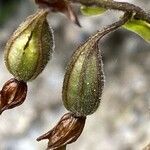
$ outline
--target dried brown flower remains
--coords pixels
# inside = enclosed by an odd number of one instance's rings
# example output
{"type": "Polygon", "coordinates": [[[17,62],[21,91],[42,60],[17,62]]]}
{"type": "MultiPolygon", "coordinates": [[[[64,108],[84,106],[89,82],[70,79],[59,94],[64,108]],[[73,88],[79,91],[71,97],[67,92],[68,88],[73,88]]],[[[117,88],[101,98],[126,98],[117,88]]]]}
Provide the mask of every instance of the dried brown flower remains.
{"type": "Polygon", "coordinates": [[[63,116],[55,127],[51,130],[45,134],[36,139],[38,140],[37,141],[43,140],[44,139],[48,139],[49,141],[48,145],[48,149],[55,149],[59,148],[76,141],[82,132],[85,124],[86,117],[77,117],[73,114],[72,113],[68,113],[63,116]]]}
{"type": "Polygon", "coordinates": [[[5,110],[14,108],[15,107],[21,105],[24,101],[26,97],[27,93],[27,84],[23,81],[19,81],[16,79],[13,78],[11,79],[5,83],[0,93],[0,114],[5,110]]]}

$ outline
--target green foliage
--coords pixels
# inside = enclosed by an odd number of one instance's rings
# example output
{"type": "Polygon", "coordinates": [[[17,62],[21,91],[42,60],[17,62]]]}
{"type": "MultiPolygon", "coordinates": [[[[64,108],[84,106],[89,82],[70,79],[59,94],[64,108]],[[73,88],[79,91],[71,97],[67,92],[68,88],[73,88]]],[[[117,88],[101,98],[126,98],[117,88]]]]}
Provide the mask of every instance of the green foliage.
{"type": "Polygon", "coordinates": [[[86,16],[100,15],[101,14],[105,12],[106,10],[106,9],[99,7],[95,7],[97,6],[93,7],[81,6],[81,8],[80,9],[82,14],[86,16]]]}
{"type": "MultiPolygon", "coordinates": [[[[140,36],[146,41],[150,43],[150,24],[145,21],[133,19],[130,20],[123,26],[124,28],[133,32],[139,35],[140,36]]],[[[86,16],[100,15],[101,14],[105,12],[106,11],[108,10],[100,7],[95,6],[91,7],[85,6],[81,6],[81,8],[80,9],[82,14],[86,16]]]]}
{"type": "Polygon", "coordinates": [[[133,19],[129,21],[123,26],[124,28],[129,30],[139,35],[140,36],[146,41],[150,43],[150,24],[144,21],[140,20],[133,19]]]}

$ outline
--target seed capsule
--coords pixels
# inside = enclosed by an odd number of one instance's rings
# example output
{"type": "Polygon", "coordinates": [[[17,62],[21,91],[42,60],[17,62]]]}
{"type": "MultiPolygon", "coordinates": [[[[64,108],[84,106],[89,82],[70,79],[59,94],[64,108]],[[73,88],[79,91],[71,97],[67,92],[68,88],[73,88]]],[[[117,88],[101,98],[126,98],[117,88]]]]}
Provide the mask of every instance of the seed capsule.
{"type": "Polygon", "coordinates": [[[5,52],[5,57],[4,55],[5,63],[6,65],[11,74],[13,74],[16,79],[26,81],[34,79],[42,72],[46,65],[53,51],[54,46],[52,29],[50,28],[46,19],[47,13],[49,13],[45,10],[39,10],[39,11],[35,13],[35,14],[28,17],[25,22],[23,22],[13,34],[12,36],[6,45],[5,52]]]}
{"type": "Polygon", "coordinates": [[[27,91],[27,84],[25,82],[21,81],[19,81],[13,78],[14,79],[11,79],[5,83],[0,93],[0,115],[4,110],[9,109],[11,109],[22,104],[24,101],[26,97],[27,91]]]}
{"type": "Polygon", "coordinates": [[[95,112],[99,106],[102,93],[102,91],[104,84],[104,79],[103,66],[102,61],[101,52],[98,47],[99,32],[96,35],[92,37],[86,42],[77,49],[73,55],[69,65],[68,65],[64,80],[63,89],[62,93],[64,106],[70,111],[74,113],[78,116],[86,116],[91,114],[95,112]]]}

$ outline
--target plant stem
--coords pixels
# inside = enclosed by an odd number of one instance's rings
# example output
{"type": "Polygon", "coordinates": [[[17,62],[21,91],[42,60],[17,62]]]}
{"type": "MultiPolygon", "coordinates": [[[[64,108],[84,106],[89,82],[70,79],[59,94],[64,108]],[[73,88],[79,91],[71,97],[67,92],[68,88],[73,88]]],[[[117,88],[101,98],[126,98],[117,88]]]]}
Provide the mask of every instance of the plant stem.
{"type": "Polygon", "coordinates": [[[108,9],[119,10],[125,12],[132,12],[132,14],[136,14],[133,16],[137,19],[140,19],[145,21],[149,23],[150,23],[150,14],[144,11],[144,10],[137,6],[136,5],[125,2],[118,2],[111,0],[67,0],[70,2],[74,3],[78,3],[82,4],[86,6],[97,6],[108,9]]]}
{"type": "Polygon", "coordinates": [[[107,34],[113,32],[114,31],[123,25],[131,18],[132,14],[132,13],[127,12],[123,14],[125,15],[118,21],[106,27],[101,30],[98,31],[97,34],[94,34],[96,35],[91,37],[98,41],[99,40],[107,34]]]}

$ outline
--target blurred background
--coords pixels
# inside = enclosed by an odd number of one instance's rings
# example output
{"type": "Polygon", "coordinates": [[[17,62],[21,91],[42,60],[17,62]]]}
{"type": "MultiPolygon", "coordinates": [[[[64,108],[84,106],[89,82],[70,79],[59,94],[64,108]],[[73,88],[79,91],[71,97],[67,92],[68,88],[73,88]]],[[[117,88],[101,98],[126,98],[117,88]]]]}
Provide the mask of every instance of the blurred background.
{"type": "MultiPolygon", "coordinates": [[[[84,130],[77,142],[68,146],[68,150],[140,150],[150,142],[150,44],[147,43],[141,38],[135,34],[123,29],[120,29],[115,32],[110,34],[103,39],[100,44],[100,49],[102,50],[104,63],[104,67],[106,78],[105,86],[101,103],[99,108],[96,113],[88,117],[84,130]]],[[[38,143],[35,139],[52,128],[57,123],[60,118],[67,110],[63,107],[61,98],[62,84],[66,66],[73,51],[93,33],[116,20],[121,13],[117,11],[109,11],[100,16],[88,17],[82,16],[80,13],[78,5],[75,10],[79,15],[79,19],[83,28],[80,28],[73,24],[63,15],[59,13],[51,13],[48,18],[50,26],[54,29],[55,41],[56,45],[52,60],[48,64],[46,68],[38,78],[28,84],[29,87],[27,99],[21,106],[11,110],[5,111],[0,117],[0,150],[44,150],[47,145],[47,141],[42,141],[38,143]]],[[[0,0],[0,84],[2,88],[4,83],[12,77],[12,76],[7,70],[4,64],[3,57],[4,48],[7,41],[13,32],[26,17],[32,14],[36,11],[37,7],[32,0],[0,0]]],[[[150,0],[129,0],[127,1],[140,6],[149,12],[150,4],[150,0]]]]}

